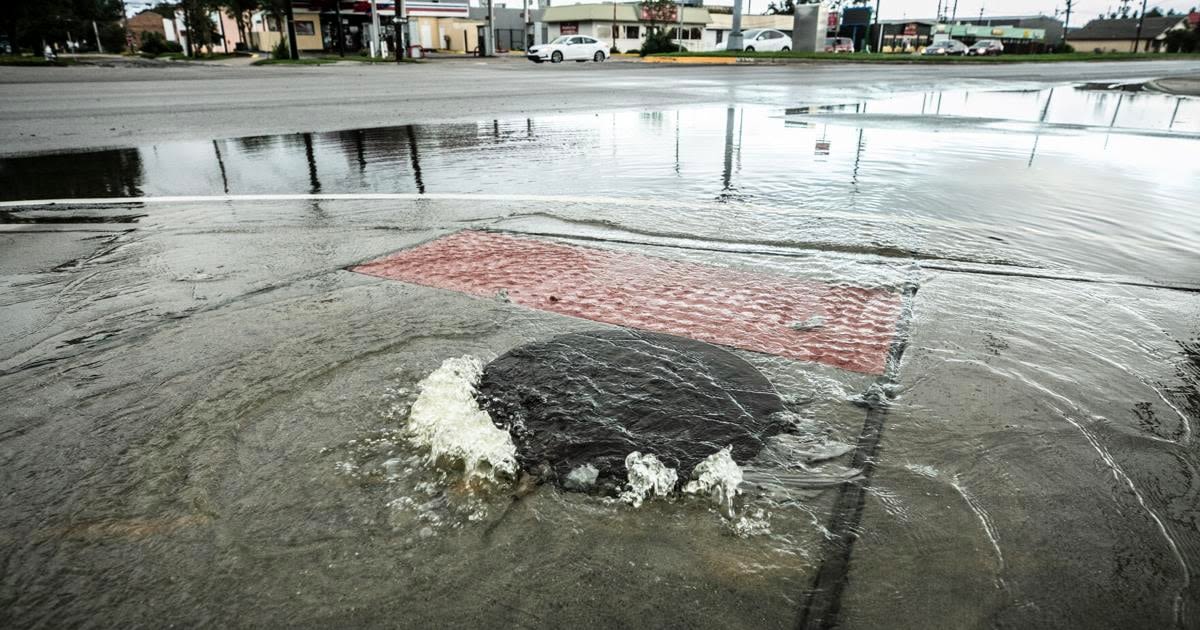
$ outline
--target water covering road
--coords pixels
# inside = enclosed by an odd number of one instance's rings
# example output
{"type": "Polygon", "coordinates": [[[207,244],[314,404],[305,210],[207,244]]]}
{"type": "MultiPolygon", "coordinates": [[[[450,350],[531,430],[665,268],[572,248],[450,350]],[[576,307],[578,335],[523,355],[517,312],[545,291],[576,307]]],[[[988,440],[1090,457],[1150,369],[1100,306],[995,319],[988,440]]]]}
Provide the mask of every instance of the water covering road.
{"type": "MultiPolygon", "coordinates": [[[[0,195],[9,200],[133,197],[132,202],[19,203],[2,207],[0,335],[1,455],[3,462],[4,619],[18,625],[209,623],[252,625],[617,625],[763,627],[1193,626],[1198,620],[1200,537],[1194,426],[1200,418],[1200,217],[1196,213],[1200,102],[1157,95],[1084,91],[1063,85],[1052,89],[930,92],[798,104],[793,108],[707,106],[194,142],[0,159],[0,195]],[[431,464],[403,432],[419,382],[450,358],[471,354],[487,361],[529,342],[611,326],[511,300],[350,273],[347,268],[468,229],[657,260],[728,277],[894,292],[903,303],[888,364],[880,373],[763,352],[732,350],[772,382],[794,430],[746,463],[735,519],[700,497],[645,501],[640,508],[547,485],[485,483],[431,464]]],[[[685,289],[670,299],[702,303],[685,289]]]]}

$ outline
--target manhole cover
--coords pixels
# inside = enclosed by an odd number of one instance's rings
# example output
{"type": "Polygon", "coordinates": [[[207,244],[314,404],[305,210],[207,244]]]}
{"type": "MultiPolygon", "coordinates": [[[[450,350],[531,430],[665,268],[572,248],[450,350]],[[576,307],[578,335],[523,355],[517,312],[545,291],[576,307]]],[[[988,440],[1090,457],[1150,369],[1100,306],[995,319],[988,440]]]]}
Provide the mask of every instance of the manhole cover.
{"type": "Polygon", "coordinates": [[[561,483],[572,469],[589,463],[599,471],[600,485],[612,487],[626,481],[625,458],[632,451],[651,453],[686,480],[697,463],[728,445],[736,462],[744,462],[758,454],[766,438],[784,431],[788,424],[777,414],[784,406],[771,383],[750,364],[731,353],[710,344],[669,335],[627,330],[609,330],[566,335],[516,348],[486,366],[478,390],[479,401],[499,427],[509,430],[517,447],[519,464],[528,471],[543,470],[546,463],[561,483]]]}

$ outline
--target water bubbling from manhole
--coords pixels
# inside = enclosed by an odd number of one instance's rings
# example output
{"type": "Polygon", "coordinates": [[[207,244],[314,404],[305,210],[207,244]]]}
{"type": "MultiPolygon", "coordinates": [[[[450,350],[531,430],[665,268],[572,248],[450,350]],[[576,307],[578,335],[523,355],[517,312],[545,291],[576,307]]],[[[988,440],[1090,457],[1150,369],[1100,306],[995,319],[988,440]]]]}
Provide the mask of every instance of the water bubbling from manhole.
{"type": "Polygon", "coordinates": [[[725,350],[706,343],[668,335],[627,330],[607,330],[565,335],[516,348],[485,366],[476,397],[498,426],[509,431],[517,450],[517,461],[524,470],[549,477],[563,486],[578,490],[580,476],[594,477],[597,490],[612,494],[630,479],[626,461],[632,452],[654,457],[686,482],[700,463],[726,449],[734,462],[745,462],[759,453],[768,437],[784,432],[789,426],[781,413],[784,405],[771,383],[749,363],[725,350]]]}

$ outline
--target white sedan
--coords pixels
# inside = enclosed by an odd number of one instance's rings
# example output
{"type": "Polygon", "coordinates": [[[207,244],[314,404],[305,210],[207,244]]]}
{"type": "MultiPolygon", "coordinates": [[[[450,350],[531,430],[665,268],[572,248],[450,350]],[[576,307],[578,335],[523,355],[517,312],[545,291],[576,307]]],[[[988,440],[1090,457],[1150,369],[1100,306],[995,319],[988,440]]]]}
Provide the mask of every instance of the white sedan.
{"type": "Polygon", "coordinates": [[[527,58],[536,63],[548,60],[554,63],[559,63],[565,60],[574,60],[580,62],[591,60],[597,62],[603,62],[608,55],[609,48],[607,44],[591,37],[578,35],[559,37],[547,44],[531,47],[527,52],[527,58]]]}
{"type": "MultiPolygon", "coordinates": [[[[792,47],[792,39],[782,32],[774,29],[749,29],[743,31],[743,50],[747,52],[762,51],[790,51],[792,47]]],[[[726,50],[728,42],[717,45],[717,50],[726,50]]]]}

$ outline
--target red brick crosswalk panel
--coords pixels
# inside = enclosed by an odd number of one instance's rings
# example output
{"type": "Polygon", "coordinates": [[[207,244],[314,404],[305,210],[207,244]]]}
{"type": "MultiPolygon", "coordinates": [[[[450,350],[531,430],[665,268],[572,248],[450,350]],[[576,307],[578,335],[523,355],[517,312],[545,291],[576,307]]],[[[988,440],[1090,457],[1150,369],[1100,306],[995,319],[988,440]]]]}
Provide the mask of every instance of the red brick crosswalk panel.
{"type": "Polygon", "coordinates": [[[637,329],[665,333],[802,361],[817,362],[856,372],[881,374],[901,310],[901,295],[891,290],[796,279],[772,274],[755,273],[638,254],[558,243],[540,239],[477,231],[463,231],[352,268],[362,274],[489,297],[505,290],[512,303],[540,310],[637,329]],[[819,316],[822,325],[799,331],[793,325],[819,316]]]}

